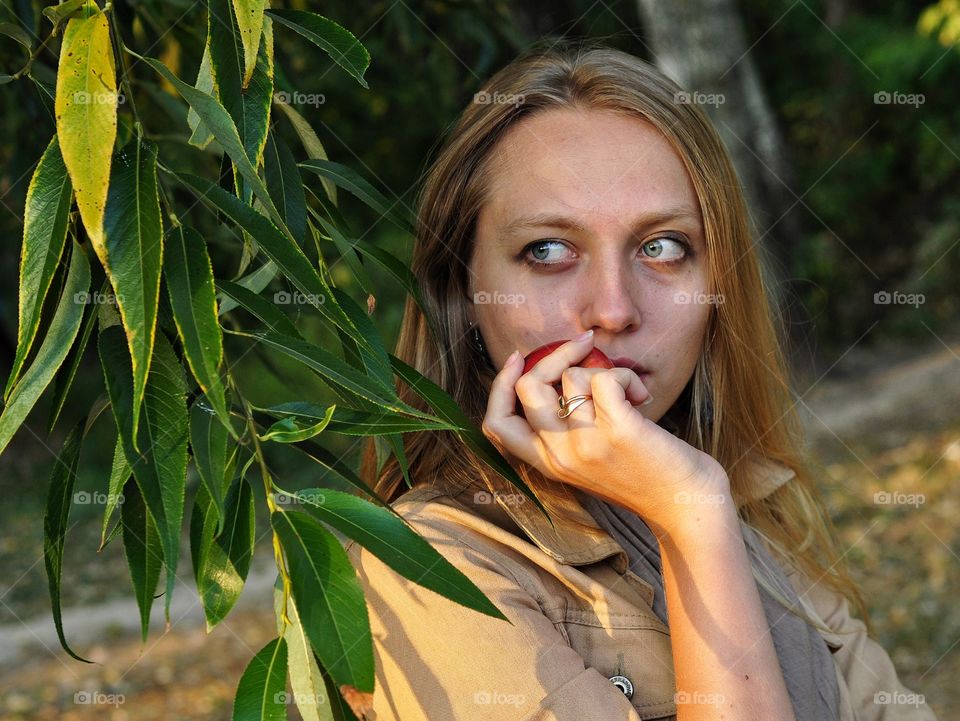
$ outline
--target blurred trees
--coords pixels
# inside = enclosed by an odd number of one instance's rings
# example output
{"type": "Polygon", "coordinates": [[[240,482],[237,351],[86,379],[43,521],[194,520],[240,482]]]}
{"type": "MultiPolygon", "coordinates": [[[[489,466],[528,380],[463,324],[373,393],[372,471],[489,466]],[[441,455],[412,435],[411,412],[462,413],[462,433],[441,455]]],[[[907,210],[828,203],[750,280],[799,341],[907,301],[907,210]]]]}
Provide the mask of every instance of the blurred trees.
{"type": "Polygon", "coordinates": [[[803,240],[789,189],[794,185],[792,159],[787,151],[756,67],[756,60],[750,49],[737,4],[732,0],[700,0],[678,3],[667,0],[639,0],[638,4],[646,33],[659,68],[689,92],[680,97],[683,101],[701,105],[711,118],[733,159],[750,209],[759,252],[768,258],[767,268],[776,270],[771,286],[779,290],[782,270],[788,263],[792,248],[803,240]]]}
{"type": "MultiPolygon", "coordinates": [[[[806,307],[811,321],[801,328],[824,353],[841,351],[877,318],[886,319],[872,333],[914,336],[927,333],[919,319],[938,332],[957,314],[958,298],[950,282],[960,269],[960,201],[956,195],[960,150],[960,55],[956,43],[956,1],[893,2],[874,7],[842,0],[822,4],[747,0],[738,4],[749,59],[757,70],[794,173],[780,172],[801,238],[785,250],[795,303],[806,307]],[[926,294],[926,302],[918,310],[876,306],[874,292],[895,289],[926,294]],[[882,91],[924,95],[923,105],[874,104],[874,94],[882,91]]],[[[348,22],[372,53],[368,93],[355,93],[324,57],[301,38],[284,40],[277,88],[324,95],[323,104],[296,107],[317,130],[332,159],[351,164],[383,182],[390,200],[412,208],[418,180],[438,140],[484,79],[534,38],[545,36],[593,37],[652,61],[653,29],[641,21],[637,2],[592,3],[585,0],[482,2],[478,0],[350,3],[330,0],[323,12],[348,22]]],[[[52,130],[52,89],[18,81],[0,85],[3,131],[0,147],[0,230],[11,241],[0,246],[2,267],[16,268],[25,183],[52,130]]],[[[144,0],[139,30],[158,44],[154,51],[182,77],[194,77],[201,60],[195,49],[202,29],[188,23],[174,24],[190,3],[144,0]]],[[[406,257],[410,243],[346,197],[344,213],[369,240],[406,257]]],[[[16,297],[9,282],[0,293],[0,368],[10,368],[16,334],[16,297]]],[[[401,309],[399,289],[384,286],[375,317],[388,334],[398,327],[401,309]]],[[[24,63],[25,49],[12,37],[0,35],[0,73],[12,74],[24,63]]],[[[33,16],[31,30],[39,28],[39,2],[8,0],[0,23],[33,16]]],[[[39,53],[36,74],[52,83],[50,54],[39,53]]],[[[120,1],[116,12],[129,15],[129,6],[120,1]]],[[[178,141],[160,139],[173,153],[178,141]]]]}

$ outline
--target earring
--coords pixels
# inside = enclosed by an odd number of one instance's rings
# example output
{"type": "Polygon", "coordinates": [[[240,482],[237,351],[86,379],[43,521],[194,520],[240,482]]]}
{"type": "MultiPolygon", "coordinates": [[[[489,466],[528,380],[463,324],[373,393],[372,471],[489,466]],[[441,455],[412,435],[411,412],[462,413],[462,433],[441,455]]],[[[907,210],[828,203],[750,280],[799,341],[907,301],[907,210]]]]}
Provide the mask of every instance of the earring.
{"type": "Polygon", "coordinates": [[[486,350],[479,332],[479,327],[475,324],[471,324],[472,331],[473,335],[473,342],[474,346],[478,353],[482,355],[486,353],[486,350]]]}

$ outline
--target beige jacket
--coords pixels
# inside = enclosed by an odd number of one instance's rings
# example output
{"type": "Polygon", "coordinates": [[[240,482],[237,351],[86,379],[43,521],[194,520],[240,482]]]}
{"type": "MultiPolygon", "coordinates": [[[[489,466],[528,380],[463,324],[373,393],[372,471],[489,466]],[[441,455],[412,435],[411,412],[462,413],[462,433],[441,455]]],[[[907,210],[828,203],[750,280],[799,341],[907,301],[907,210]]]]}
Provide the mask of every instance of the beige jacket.
{"type": "MultiPolygon", "coordinates": [[[[627,568],[627,553],[607,533],[598,542],[556,520],[557,533],[531,501],[504,482],[504,493],[428,485],[410,489],[390,505],[418,532],[478,586],[514,625],[468,609],[400,576],[356,542],[348,541],[345,546],[362,584],[369,608],[376,663],[374,707],[376,721],[606,721],[675,718],[674,675],[669,630],[652,611],[653,588],[627,568]],[[609,679],[618,675],[628,678],[634,688],[630,697],[609,679]]],[[[788,577],[812,617],[821,619],[834,633],[821,633],[834,655],[840,692],[840,721],[937,721],[922,697],[901,685],[887,652],[866,635],[863,622],[850,615],[846,599],[793,573],[788,577]]],[[[778,465],[757,473],[748,499],[763,497],[793,477],[793,471],[778,465]]],[[[585,523],[598,526],[580,503],[571,500],[567,508],[585,523]]]]}

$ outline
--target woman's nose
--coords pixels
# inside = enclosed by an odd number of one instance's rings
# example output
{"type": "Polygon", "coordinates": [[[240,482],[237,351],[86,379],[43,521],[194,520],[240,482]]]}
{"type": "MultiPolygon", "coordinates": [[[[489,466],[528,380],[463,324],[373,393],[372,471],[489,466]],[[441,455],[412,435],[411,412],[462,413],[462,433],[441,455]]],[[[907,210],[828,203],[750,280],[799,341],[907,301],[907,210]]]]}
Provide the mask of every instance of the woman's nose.
{"type": "Polygon", "coordinates": [[[630,329],[640,324],[640,317],[636,289],[633,285],[636,281],[627,268],[617,261],[599,264],[583,277],[585,285],[582,290],[583,306],[582,324],[584,329],[594,328],[607,330],[614,333],[630,329]]]}

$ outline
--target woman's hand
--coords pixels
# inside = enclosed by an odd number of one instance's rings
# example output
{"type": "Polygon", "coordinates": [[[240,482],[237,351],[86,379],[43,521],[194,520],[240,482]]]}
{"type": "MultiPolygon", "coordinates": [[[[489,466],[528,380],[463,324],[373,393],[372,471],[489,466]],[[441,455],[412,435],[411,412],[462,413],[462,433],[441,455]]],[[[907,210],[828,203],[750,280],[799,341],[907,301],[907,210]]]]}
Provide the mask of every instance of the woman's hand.
{"type": "Polygon", "coordinates": [[[493,380],[482,426],[484,434],[502,451],[531,465],[550,477],[636,511],[658,536],[667,533],[698,507],[722,503],[729,499],[729,481],[719,462],[645,418],[635,406],[641,406],[652,397],[632,368],[588,369],[574,366],[594,347],[592,333],[587,339],[570,341],[539,361],[528,373],[522,374],[523,360],[517,352],[493,380]],[[552,385],[560,379],[565,397],[592,395],[565,419],[558,418],[559,398],[552,385]],[[523,407],[525,418],[515,414],[517,396],[523,407]]]}

